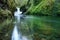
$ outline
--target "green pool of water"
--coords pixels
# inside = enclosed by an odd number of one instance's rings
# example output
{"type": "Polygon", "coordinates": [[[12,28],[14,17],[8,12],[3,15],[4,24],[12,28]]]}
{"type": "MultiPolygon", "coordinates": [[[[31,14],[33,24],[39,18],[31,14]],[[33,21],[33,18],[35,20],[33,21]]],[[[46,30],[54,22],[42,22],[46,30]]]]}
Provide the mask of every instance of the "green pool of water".
{"type": "MultiPolygon", "coordinates": [[[[20,22],[18,26],[17,24],[19,32],[23,35],[21,36],[26,36],[28,40],[60,40],[60,17],[48,16],[33,16],[29,15],[29,16],[24,17],[26,18],[22,18],[21,17],[20,22]]],[[[12,18],[14,19],[7,19],[1,22],[0,25],[0,40],[11,40],[11,35],[14,25],[14,21],[16,21],[16,19],[12,18]]]]}

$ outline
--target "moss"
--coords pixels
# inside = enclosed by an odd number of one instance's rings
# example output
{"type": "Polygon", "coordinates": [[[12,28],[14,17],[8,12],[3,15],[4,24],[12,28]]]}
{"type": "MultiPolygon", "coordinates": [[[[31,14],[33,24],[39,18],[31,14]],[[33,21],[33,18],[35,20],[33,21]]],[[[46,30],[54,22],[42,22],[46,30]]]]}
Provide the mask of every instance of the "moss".
{"type": "Polygon", "coordinates": [[[8,17],[12,15],[12,12],[7,9],[3,10],[4,9],[0,9],[0,16],[3,17],[8,17]]]}

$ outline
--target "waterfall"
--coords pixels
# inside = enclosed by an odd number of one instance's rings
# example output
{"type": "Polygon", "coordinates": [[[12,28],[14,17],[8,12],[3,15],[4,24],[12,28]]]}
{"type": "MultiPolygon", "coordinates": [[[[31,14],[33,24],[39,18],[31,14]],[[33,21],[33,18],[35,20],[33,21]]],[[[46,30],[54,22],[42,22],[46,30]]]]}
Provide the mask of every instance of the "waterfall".
{"type": "Polygon", "coordinates": [[[22,13],[20,10],[20,8],[16,7],[17,11],[14,12],[14,15],[18,22],[20,22],[20,18],[22,13]]]}
{"type": "Polygon", "coordinates": [[[21,40],[21,37],[19,36],[21,36],[18,31],[17,26],[15,24],[12,35],[12,40],[21,40]]]}
{"type": "MultiPolygon", "coordinates": [[[[16,24],[20,22],[20,18],[22,13],[20,10],[20,8],[16,7],[17,11],[14,12],[14,15],[16,19],[14,20],[16,20],[14,24],[14,28],[13,28],[11,40],[27,40],[27,38],[26,37],[21,35],[21,34],[18,30],[18,24],[16,24]]],[[[20,24],[19,23],[19,25],[20,25],[20,24]]]]}
{"type": "Polygon", "coordinates": [[[20,10],[20,8],[16,7],[17,11],[14,12],[14,15],[16,19],[14,20],[16,20],[15,23],[14,28],[12,33],[12,37],[11,40],[21,40],[21,37],[19,36],[21,36],[19,32],[18,33],[18,29],[17,26],[18,28],[17,23],[20,22],[20,16],[22,13],[20,10]]]}
{"type": "Polygon", "coordinates": [[[14,16],[19,16],[23,13],[20,11],[20,8],[16,7],[17,11],[14,12],[14,16]]]}

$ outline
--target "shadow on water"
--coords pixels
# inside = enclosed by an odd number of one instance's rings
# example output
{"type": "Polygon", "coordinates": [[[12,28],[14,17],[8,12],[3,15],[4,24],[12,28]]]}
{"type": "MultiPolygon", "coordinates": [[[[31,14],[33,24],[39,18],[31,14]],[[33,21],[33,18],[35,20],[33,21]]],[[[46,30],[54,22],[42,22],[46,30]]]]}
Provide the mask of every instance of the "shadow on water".
{"type": "MultiPolygon", "coordinates": [[[[27,39],[26,40],[60,40],[60,18],[59,17],[45,16],[37,17],[39,16],[33,16],[29,15],[31,16],[28,15],[22,19],[21,17],[21,19],[19,23],[19,25],[17,22],[18,26],[17,24],[18,28],[19,33],[20,31],[19,35],[20,33],[23,38],[22,40],[24,40],[26,37],[27,39]]],[[[11,34],[15,24],[13,23],[16,21],[13,17],[13,19],[8,19],[4,20],[1,24],[0,22],[0,40],[11,40],[11,34]]]]}

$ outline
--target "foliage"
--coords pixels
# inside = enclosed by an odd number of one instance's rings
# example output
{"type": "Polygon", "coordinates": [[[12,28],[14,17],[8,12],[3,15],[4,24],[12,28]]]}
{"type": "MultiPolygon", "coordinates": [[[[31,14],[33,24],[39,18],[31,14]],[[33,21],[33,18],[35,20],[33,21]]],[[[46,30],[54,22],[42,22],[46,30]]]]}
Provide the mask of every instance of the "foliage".
{"type": "Polygon", "coordinates": [[[23,10],[27,9],[27,10],[24,14],[39,15],[51,15],[55,16],[60,14],[60,1],[58,0],[22,0],[24,1],[20,0],[0,0],[0,7],[6,9],[7,9],[13,12],[14,8],[16,7],[20,7],[24,6],[23,10]]]}
{"type": "Polygon", "coordinates": [[[33,14],[37,14],[40,15],[38,14],[50,15],[56,15],[60,13],[60,8],[59,10],[60,4],[60,2],[57,0],[33,0],[33,1],[30,7],[27,11],[27,15],[28,13],[33,14]],[[32,6],[32,4],[33,4],[33,5],[32,6]]]}
{"type": "Polygon", "coordinates": [[[0,15],[1,19],[3,16],[4,18],[7,17],[13,16],[12,15],[11,11],[10,11],[6,9],[5,10],[1,9],[0,10],[0,15]]]}

